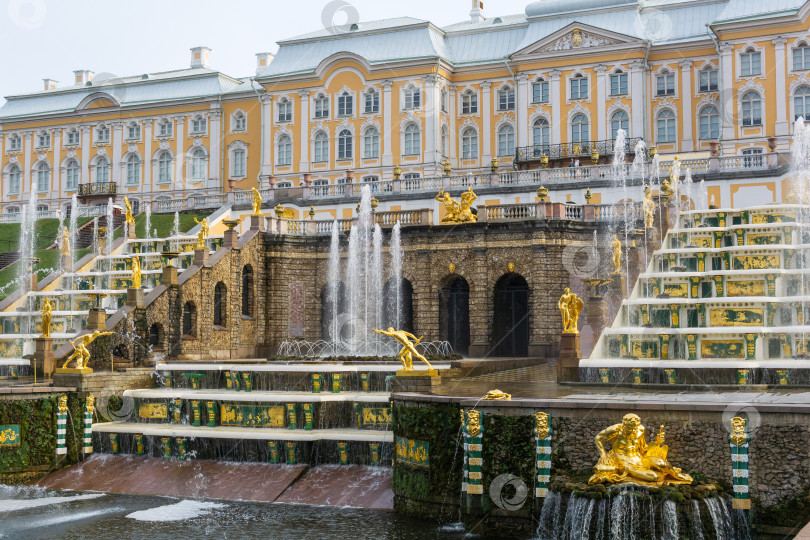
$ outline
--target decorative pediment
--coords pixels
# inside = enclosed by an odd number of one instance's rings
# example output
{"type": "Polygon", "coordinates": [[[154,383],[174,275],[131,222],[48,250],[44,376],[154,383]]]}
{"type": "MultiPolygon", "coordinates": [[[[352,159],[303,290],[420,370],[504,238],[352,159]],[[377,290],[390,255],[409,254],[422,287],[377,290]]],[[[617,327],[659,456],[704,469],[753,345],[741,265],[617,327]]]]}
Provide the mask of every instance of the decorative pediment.
{"type": "Polygon", "coordinates": [[[551,53],[570,52],[574,53],[582,51],[594,52],[590,49],[602,49],[613,50],[635,45],[642,46],[644,42],[640,39],[584,24],[575,22],[516,52],[512,57],[523,57],[539,55],[547,55],[551,53]]]}
{"type": "Polygon", "coordinates": [[[615,40],[580,30],[575,28],[571,32],[540,48],[538,52],[560,51],[581,48],[596,47],[614,44],[618,42],[615,40]]]}

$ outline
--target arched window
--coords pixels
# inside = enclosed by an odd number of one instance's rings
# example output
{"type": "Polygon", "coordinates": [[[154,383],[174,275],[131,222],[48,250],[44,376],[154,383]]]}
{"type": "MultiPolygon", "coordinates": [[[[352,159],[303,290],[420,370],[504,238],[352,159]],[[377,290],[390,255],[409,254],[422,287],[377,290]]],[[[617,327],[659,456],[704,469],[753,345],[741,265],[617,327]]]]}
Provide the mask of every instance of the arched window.
{"type": "Polygon", "coordinates": [[[419,127],[415,124],[410,124],[405,128],[404,139],[404,155],[418,155],[421,150],[421,140],[419,127]]]}
{"type": "Polygon", "coordinates": [[[170,152],[166,150],[159,152],[157,161],[158,169],[158,183],[168,183],[172,181],[172,157],[170,152]]]}
{"type": "Polygon", "coordinates": [[[716,139],[719,137],[719,114],[717,108],[711,105],[709,105],[702,108],[699,114],[699,138],[703,140],[716,139]]]}
{"type": "Polygon", "coordinates": [[[94,169],[94,179],[93,179],[95,183],[106,183],[110,181],[110,166],[109,161],[105,156],[101,156],[97,158],[97,160],[94,169]]]}
{"type": "Polygon", "coordinates": [[[159,349],[163,349],[163,340],[164,336],[163,327],[160,323],[155,323],[150,326],[149,333],[149,343],[150,347],[159,349]]]}
{"type": "Polygon", "coordinates": [[[327,162],[329,158],[328,137],[325,132],[320,132],[315,135],[313,149],[314,154],[313,159],[314,162],[327,162]]]}
{"type": "Polygon", "coordinates": [[[244,178],[246,175],[246,150],[242,147],[236,147],[231,153],[231,172],[233,177],[240,178],[244,178]]]}
{"type": "Polygon", "coordinates": [[[379,158],[379,142],[380,144],[379,131],[374,127],[370,127],[364,132],[363,141],[364,152],[363,157],[367,159],[372,158],[379,158]]]}
{"type": "Polygon", "coordinates": [[[253,289],[254,283],[253,270],[251,265],[247,265],[243,268],[242,277],[242,304],[241,311],[242,315],[248,317],[253,316],[254,310],[254,294],[253,289]]]}
{"type": "Polygon", "coordinates": [[[478,112],[478,97],[476,93],[472,90],[468,90],[462,94],[462,114],[474,114],[478,112]]]}
{"type": "Polygon", "coordinates": [[[214,294],[213,317],[213,324],[216,326],[225,327],[227,322],[226,320],[227,306],[227,290],[225,285],[223,282],[219,282],[215,285],[214,294]]]}
{"type": "Polygon", "coordinates": [[[656,119],[657,135],[657,143],[671,143],[676,141],[676,122],[675,113],[669,109],[663,109],[658,115],[656,119]]]}
{"type": "Polygon", "coordinates": [[[513,88],[509,86],[506,86],[498,92],[498,111],[514,110],[515,106],[515,92],[513,88]]]}
{"type": "Polygon", "coordinates": [[[441,156],[445,157],[449,156],[449,135],[448,128],[444,125],[441,129],[441,156]]]}
{"type": "Polygon", "coordinates": [[[338,159],[352,159],[353,155],[352,134],[349,130],[344,129],[339,132],[338,137],[338,159]]]}
{"type": "Polygon", "coordinates": [[[135,185],[140,183],[141,171],[141,161],[139,157],[135,154],[131,154],[127,159],[126,167],[127,175],[126,173],[127,184],[131,185],[135,185]]]}
{"type": "Polygon", "coordinates": [[[41,162],[37,167],[37,192],[44,193],[49,191],[50,183],[50,168],[47,163],[41,162]]]}
{"type": "Polygon", "coordinates": [[[182,331],[183,336],[190,337],[196,337],[197,320],[196,307],[193,302],[190,301],[185,303],[183,308],[182,331]]]}
{"type": "Polygon", "coordinates": [[[245,115],[242,111],[238,111],[233,114],[232,119],[232,131],[236,132],[241,131],[246,131],[246,119],[245,115]]]}
{"type": "Polygon", "coordinates": [[[617,110],[611,117],[611,127],[612,139],[615,140],[618,135],[618,130],[620,129],[624,130],[626,135],[628,134],[629,130],[629,116],[626,111],[622,110],[617,110]]]}
{"type": "Polygon", "coordinates": [[[472,127],[468,127],[463,130],[461,138],[462,138],[462,159],[476,159],[478,156],[478,132],[472,127]]]}
{"type": "Polygon", "coordinates": [[[351,116],[353,113],[353,97],[348,91],[344,91],[343,93],[338,96],[338,116],[351,116]]]}
{"type": "Polygon", "coordinates": [[[589,141],[589,123],[587,117],[583,114],[578,114],[572,119],[571,128],[572,132],[571,137],[571,143],[583,143],[589,141]]]}
{"type": "Polygon", "coordinates": [[[71,190],[76,190],[79,183],[80,171],[79,162],[75,159],[69,159],[66,165],[66,189],[71,190]]]}
{"type": "Polygon", "coordinates": [[[810,119],[810,87],[804,86],[800,86],[796,91],[794,95],[794,119],[802,117],[806,120],[810,119]]]}
{"type": "Polygon", "coordinates": [[[9,169],[9,184],[8,188],[10,193],[20,193],[21,189],[21,170],[18,165],[14,164],[9,169]]]}
{"type": "Polygon", "coordinates": [[[193,134],[201,134],[205,133],[207,126],[207,122],[205,117],[201,116],[197,116],[192,119],[192,123],[191,132],[193,134]]]}
{"type": "Polygon", "coordinates": [[[379,112],[379,94],[375,89],[371,89],[364,95],[364,113],[375,113],[379,112]]]}
{"type": "Polygon", "coordinates": [[[290,136],[286,135],[279,136],[277,147],[277,165],[291,165],[292,161],[292,144],[290,136]]]}
{"type": "Polygon", "coordinates": [[[507,156],[514,155],[515,151],[515,131],[513,126],[506,124],[501,127],[498,131],[498,156],[507,156]]]}
{"type": "Polygon", "coordinates": [[[206,175],[206,159],[205,152],[200,148],[193,150],[190,157],[191,179],[194,181],[201,181],[205,179],[206,175]]]}
{"type": "Polygon", "coordinates": [[[760,95],[754,91],[749,91],[744,94],[741,101],[742,115],[742,126],[759,126],[762,124],[761,103],[760,95]]]}
{"type": "Polygon", "coordinates": [[[544,118],[538,118],[533,124],[532,128],[533,142],[534,145],[550,145],[550,128],[548,120],[544,118]]]}

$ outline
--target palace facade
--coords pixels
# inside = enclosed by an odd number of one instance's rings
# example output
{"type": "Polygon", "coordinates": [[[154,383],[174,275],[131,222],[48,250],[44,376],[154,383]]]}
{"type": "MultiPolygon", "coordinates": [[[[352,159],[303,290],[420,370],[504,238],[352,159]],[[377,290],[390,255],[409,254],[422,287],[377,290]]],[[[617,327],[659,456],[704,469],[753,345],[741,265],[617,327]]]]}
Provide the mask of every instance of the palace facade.
{"type": "Polygon", "coordinates": [[[427,21],[407,17],[333,27],[279,42],[277,54],[259,53],[256,76],[238,79],[210,69],[208,48],[193,48],[189,70],[101,79],[86,70],[76,71],[73,84],[62,88],[48,78],[41,92],[9,97],[0,111],[0,215],[17,212],[34,189],[40,212],[65,211],[73,192],[87,201],[110,194],[127,195],[138,206],[156,200],[255,187],[323,186],[354,181],[390,180],[398,166],[404,180],[439,175],[449,167],[456,173],[476,173],[493,167],[526,169],[565,166],[572,160],[610,159],[618,129],[626,130],[632,146],[639,138],[662,156],[750,155],[788,150],[793,120],[810,114],[810,2],[783,0],[756,3],[745,0],[689,0],[678,2],[603,0],[546,0],[527,5],[525,14],[487,18],[476,0],[466,21],[441,28],[427,21]]]}

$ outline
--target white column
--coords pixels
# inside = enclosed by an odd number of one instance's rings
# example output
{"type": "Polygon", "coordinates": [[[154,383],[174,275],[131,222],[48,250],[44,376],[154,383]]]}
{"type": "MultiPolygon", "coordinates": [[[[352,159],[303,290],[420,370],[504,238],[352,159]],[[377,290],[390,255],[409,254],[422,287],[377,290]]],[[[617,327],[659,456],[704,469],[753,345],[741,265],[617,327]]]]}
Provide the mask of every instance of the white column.
{"type": "Polygon", "coordinates": [[[53,164],[52,171],[53,175],[52,180],[52,191],[57,194],[55,198],[59,199],[63,191],[61,171],[61,129],[55,129],[52,135],[53,149],[53,164]]]}
{"type": "Polygon", "coordinates": [[[270,176],[273,171],[273,157],[274,151],[273,128],[274,123],[273,106],[273,97],[266,94],[261,97],[261,115],[260,124],[264,130],[263,137],[264,143],[264,147],[261,159],[261,176],[270,176]]]}
{"type": "Polygon", "coordinates": [[[81,183],[85,184],[90,182],[90,161],[91,139],[91,126],[82,125],[81,128],[81,183]]]}
{"type": "Polygon", "coordinates": [[[689,152],[693,151],[695,147],[693,135],[693,127],[696,116],[696,111],[693,111],[692,102],[693,91],[691,73],[693,63],[689,60],[680,61],[681,73],[681,111],[682,115],[681,130],[681,138],[680,151],[685,152],[689,152]]]}
{"type": "MultiPolygon", "coordinates": [[[[644,110],[646,106],[644,102],[644,76],[642,63],[638,61],[630,62],[631,122],[631,135],[634,137],[644,137],[645,132],[644,125],[644,110]]],[[[651,141],[645,141],[649,147],[651,141]]]]}
{"type": "Polygon", "coordinates": [[[439,114],[437,104],[439,102],[435,93],[437,88],[436,79],[436,75],[428,75],[422,78],[425,85],[425,130],[424,137],[425,141],[423,163],[427,174],[431,175],[435,165],[439,160],[436,150],[437,149],[436,138],[436,122],[439,114]]]}
{"type": "Polygon", "coordinates": [[[183,173],[183,167],[185,159],[184,148],[185,116],[175,116],[176,124],[176,133],[175,166],[174,189],[185,189],[185,181],[183,173]]]}
{"type": "Polygon", "coordinates": [[[448,86],[448,150],[447,148],[448,155],[447,157],[453,167],[457,167],[458,165],[456,147],[456,126],[457,128],[456,114],[457,86],[452,84],[448,86]]]}
{"type": "Polygon", "coordinates": [[[111,181],[116,184],[121,184],[121,153],[123,122],[113,122],[112,139],[112,143],[109,153],[112,160],[112,168],[111,181]]]}
{"type": "Polygon", "coordinates": [[[492,126],[492,106],[491,89],[492,83],[488,81],[481,82],[482,94],[482,133],[479,133],[479,139],[482,143],[481,158],[481,163],[488,164],[492,158],[491,146],[492,126]]]}
{"type": "Polygon", "coordinates": [[[309,120],[309,91],[305,89],[298,91],[300,99],[300,117],[301,119],[299,132],[301,155],[300,157],[299,172],[309,172],[309,120]]]}
{"type": "MultiPolygon", "coordinates": [[[[734,49],[732,44],[724,43],[720,47],[720,68],[722,76],[722,80],[720,86],[720,101],[721,109],[720,114],[722,125],[722,136],[724,140],[729,141],[735,138],[734,122],[736,102],[733,89],[733,69],[732,54],[734,49]]],[[[729,151],[733,152],[734,149],[729,146],[729,151]]]]}
{"type": "Polygon", "coordinates": [[[146,119],[144,122],[144,158],[143,171],[144,189],[147,191],[153,191],[152,180],[152,144],[153,136],[152,132],[154,121],[153,119],[146,119]]]}
{"type": "Polygon", "coordinates": [[[210,140],[208,171],[208,180],[206,187],[211,188],[217,188],[218,191],[224,189],[222,178],[220,160],[222,145],[222,114],[221,110],[212,110],[209,115],[210,123],[209,142],[210,140]]]}
{"type": "Polygon", "coordinates": [[[525,73],[520,73],[516,75],[517,83],[517,93],[516,95],[517,105],[516,128],[517,146],[520,147],[528,146],[528,110],[530,95],[530,88],[528,82],[528,75],[525,73]]]}
{"type": "Polygon", "coordinates": [[[383,124],[382,128],[383,132],[383,142],[382,167],[393,167],[393,156],[392,139],[391,134],[394,127],[392,123],[392,110],[393,106],[392,99],[392,81],[388,80],[382,81],[383,93],[383,124]]]}
{"type": "Polygon", "coordinates": [[[24,194],[26,185],[29,189],[33,190],[31,169],[32,165],[32,149],[34,134],[32,131],[28,131],[23,134],[24,154],[23,169],[24,171],[23,176],[24,182],[21,191],[24,194]]]}
{"type": "Polygon", "coordinates": [[[787,95],[786,86],[786,62],[788,61],[785,55],[785,49],[786,39],[780,36],[773,40],[775,47],[775,76],[776,92],[775,96],[776,106],[775,135],[780,136],[789,135],[790,131],[790,125],[792,121],[788,116],[787,100],[791,98],[787,95]]]}
{"type": "Polygon", "coordinates": [[[606,103],[605,103],[607,94],[606,87],[606,66],[602,65],[599,65],[595,67],[596,74],[597,94],[597,140],[605,140],[608,138],[606,134],[606,103]]]}
{"type": "Polygon", "coordinates": [[[551,123],[551,144],[562,144],[561,133],[560,104],[563,97],[561,94],[560,80],[561,72],[560,70],[555,69],[550,72],[551,79],[550,84],[550,94],[549,98],[551,105],[552,116],[551,123]]]}

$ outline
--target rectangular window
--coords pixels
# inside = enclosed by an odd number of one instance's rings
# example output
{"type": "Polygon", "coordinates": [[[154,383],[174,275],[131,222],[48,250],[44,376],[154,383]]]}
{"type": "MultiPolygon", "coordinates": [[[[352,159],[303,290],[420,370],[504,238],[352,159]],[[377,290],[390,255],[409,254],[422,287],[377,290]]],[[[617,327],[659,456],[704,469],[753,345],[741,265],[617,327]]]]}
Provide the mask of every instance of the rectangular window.
{"type": "Polygon", "coordinates": [[[413,109],[421,107],[421,91],[417,89],[406,90],[404,96],[404,109],[413,109]]]}
{"type": "Polygon", "coordinates": [[[809,47],[803,45],[793,50],[793,70],[796,71],[806,70],[810,70],[810,47],[809,47]]]}
{"type": "Polygon", "coordinates": [[[77,188],[79,181],[79,170],[78,166],[73,163],[67,167],[66,174],[66,180],[67,184],[66,188],[70,190],[77,188]]]}
{"type": "Polygon", "coordinates": [[[365,100],[364,113],[375,113],[379,112],[379,94],[374,91],[365,94],[365,100]]]}
{"type": "Polygon", "coordinates": [[[718,90],[718,70],[710,69],[701,71],[699,75],[699,89],[701,92],[716,91],[718,90]]]}
{"type": "Polygon", "coordinates": [[[547,103],[549,100],[549,83],[544,81],[540,81],[533,84],[532,89],[532,103],[547,103]]]}
{"type": "Polygon", "coordinates": [[[172,125],[170,121],[165,121],[159,124],[159,137],[170,137],[172,133],[172,125]]]}
{"type": "Polygon", "coordinates": [[[244,177],[246,174],[246,156],[244,150],[235,150],[233,153],[233,175],[236,177],[244,177]]]}
{"type": "Polygon", "coordinates": [[[448,113],[448,103],[449,99],[447,91],[443,90],[441,94],[441,111],[446,113],[447,111],[448,113]]]}
{"type": "Polygon", "coordinates": [[[18,136],[13,136],[9,138],[9,150],[12,151],[17,151],[21,150],[21,138],[18,136]]]}
{"type": "Polygon", "coordinates": [[[462,95],[462,114],[476,114],[478,111],[478,96],[474,93],[470,92],[462,95]]]}
{"type": "Polygon", "coordinates": [[[37,144],[38,148],[48,148],[50,145],[50,135],[45,133],[37,135],[37,144]]]}
{"type": "Polygon", "coordinates": [[[329,103],[327,98],[319,98],[315,100],[315,118],[324,118],[328,117],[329,113],[329,103]]]}
{"type": "Polygon", "coordinates": [[[140,177],[140,162],[135,160],[127,163],[127,184],[131,185],[135,185],[139,183],[140,177]]]}
{"type": "Polygon", "coordinates": [[[104,143],[109,142],[110,138],[110,129],[106,126],[102,126],[96,129],[96,142],[100,143],[104,143]]]}
{"type": "Polygon", "coordinates": [[[610,94],[613,96],[618,95],[628,95],[628,75],[625,73],[611,75],[610,80],[611,86],[611,90],[610,94]]]}
{"type": "Polygon", "coordinates": [[[761,74],[761,54],[758,52],[748,52],[740,55],[741,63],[741,76],[752,76],[761,74]]]}
{"type": "Polygon", "coordinates": [[[201,134],[205,132],[207,123],[205,118],[198,117],[192,120],[192,134],[201,134]]]}
{"type": "Polygon", "coordinates": [[[44,193],[48,191],[49,185],[49,170],[39,170],[37,173],[37,191],[40,193],[44,193]]]}
{"type": "Polygon", "coordinates": [[[139,125],[132,125],[127,127],[127,138],[130,140],[136,140],[140,139],[141,130],[139,125]]]}
{"type": "Polygon", "coordinates": [[[514,89],[508,88],[499,92],[499,105],[498,110],[502,111],[509,110],[514,110],[515,106],[515,94],[514,89]]]}
{"type": "Polygon", "coordinates": [[[675,78],[674,74],[670,73],[664,73],[657,76],[657,95],[675,95],[675,78]]]}
{"type": "Polygon", "coordinates": [[[570,80],[570,94],[571,99],[588,99],[588,77],[575,77],[570,80]]]}
{"type": "Polygon", "coordinates": [[[338,116],[351,116],[353,113],[353,97],[347,94],[345,94],[338,97],[338,116]]]}

